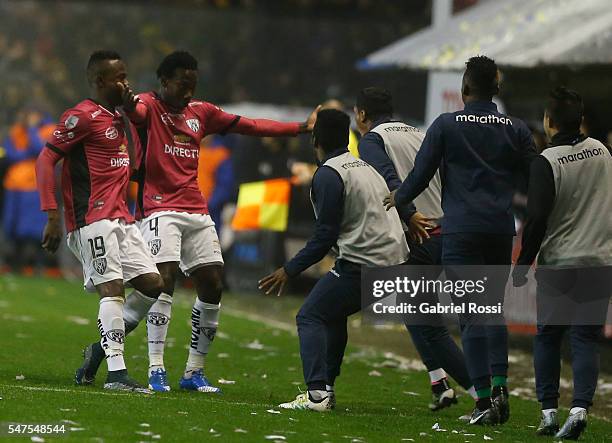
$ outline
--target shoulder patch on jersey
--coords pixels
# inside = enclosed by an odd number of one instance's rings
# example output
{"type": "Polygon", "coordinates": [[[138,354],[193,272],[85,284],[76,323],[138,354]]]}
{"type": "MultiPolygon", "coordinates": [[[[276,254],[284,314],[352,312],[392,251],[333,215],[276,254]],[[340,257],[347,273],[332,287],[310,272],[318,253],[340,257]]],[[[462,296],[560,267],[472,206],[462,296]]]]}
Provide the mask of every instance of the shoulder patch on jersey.
{"type": "Polygon", "coordinates": [[[64,123],[64,125],[68,130],[72,129],[76,127],[79,121],[79,119],[76,115],[70,114],[67,118],[64,123]]]}

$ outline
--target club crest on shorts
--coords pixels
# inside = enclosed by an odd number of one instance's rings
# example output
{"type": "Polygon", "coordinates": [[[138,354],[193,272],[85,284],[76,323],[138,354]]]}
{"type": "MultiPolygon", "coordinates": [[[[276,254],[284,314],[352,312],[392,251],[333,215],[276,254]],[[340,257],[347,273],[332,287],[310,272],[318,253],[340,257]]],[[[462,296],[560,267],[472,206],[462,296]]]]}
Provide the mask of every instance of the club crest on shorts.
{"type": "Polygon", "coordinates": [[[106,337],[110,340],[120,344],[124,344],[125,332],[119,329],[112,329],[114,330],[110,330],[106,333],[106,337]]]}
{"type": "Polygon", "coordinates": [[[192,131],[196,133],[198,132],[200,128],[200,124],[199,120],[195,119],[187,119],[186,122],[189,127],[192,131]]]}
{"type": "Polygon", "coordinates": [[[157,238],[150,241],[149,242],[150,251],[152,255],[157,255],[159,252],[161,248],[161,239],[157,238]]]}
{"type": "Polygon", "coordinates": [[[148,315],[148,323],[149,323],[156,326],[161,326],[166,325],[169,321],[169,317],[164,314],[156,312],[149,312],[148,315]]]}
{"type": "Polygon", "coordinates": [[[103,275],[105,272],[107,268],[107,261],[105,257],[98,257],[100,258],[95,258],[93,261],[93,266],[97,273],[101,275],[103,275]]]}

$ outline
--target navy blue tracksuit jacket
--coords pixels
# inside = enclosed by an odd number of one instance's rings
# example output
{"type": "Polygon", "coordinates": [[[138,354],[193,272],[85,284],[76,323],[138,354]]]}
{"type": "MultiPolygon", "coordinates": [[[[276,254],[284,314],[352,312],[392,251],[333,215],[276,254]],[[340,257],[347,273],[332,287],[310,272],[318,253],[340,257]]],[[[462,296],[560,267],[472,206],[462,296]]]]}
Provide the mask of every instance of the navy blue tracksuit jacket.
{"type": "Polygon", "coordinates": [[[466,104],[464,110],[440,115],[430,126],[415,161],[415,166],[398,190],[395,197],[397,206],[411,201],[427,187],[436,170],[440,168],[442,183],[442,205],[444,216],[441,229],[444,234],[473,232],[511,235],[515,234],[514,219],[511,210],[513,194],[516,188],[527,181],[530,161],[536,153],[531,133],[523,121],[499,113],[494,102],[479,101],[466,104]]]}

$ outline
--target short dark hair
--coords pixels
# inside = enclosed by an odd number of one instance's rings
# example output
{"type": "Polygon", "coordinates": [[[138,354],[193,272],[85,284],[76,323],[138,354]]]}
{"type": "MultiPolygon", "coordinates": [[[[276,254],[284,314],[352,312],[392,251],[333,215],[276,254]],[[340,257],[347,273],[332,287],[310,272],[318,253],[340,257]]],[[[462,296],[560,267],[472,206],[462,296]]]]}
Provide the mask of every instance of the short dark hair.
{"type": "Polygon", "coordinates": [[[86,70],[88,81],[92,85],[96,77],[99,73],[100,62],[108,60],[122,60],[121,56],[116,51],[110,50],[95,50],[90,56],[88,61],[86,70]]]}
{"type": "Polygon", "coordinates": [[[491,97],[495,95],[499,92],[499,86],[496,80],[497,76],[498,68],[494,60],[484,55],[478,55],[480,56],[471,57],[466,63],[465,77],[471,90],[469,95],[487,97],[491,97]]]}
{"type": "Polygon", "coordinates": [[[198,63],[194,56],[186,51],[174,51],[166,56],[159,65],[156,72],[158,78],[172,78],[175,72],[175,70],[181,68],[187,70],[198,70],[198,63]]]}
{"type": "Polygon", "coordinates": [[[584,107],[582,97],[575,91],[562,86],[556,88],[550,92],[546,108],[549,117],[552,121],[555,127],[560,131],[569,132],[574,132],[579,130],[582,122],[584,107]]]}
{"type": "Polygon", "coordinates": [[[359,111],[363,110],[369,120],[373,121],[379,118],[393,115],[392,95],[389,91],[381,87],[366,87],[359,92],[356,101],[356,107],[359,111]]]}
{"type": "Polygon", "coordinates": [[[315,144],[319,146],[326,152],[330,152],[336,149],[348,147],[349,137],[350,117],[345,112],[334,109],[325,109],[318,112],[317,119],[313,129],[313,137],[315,144]]]}

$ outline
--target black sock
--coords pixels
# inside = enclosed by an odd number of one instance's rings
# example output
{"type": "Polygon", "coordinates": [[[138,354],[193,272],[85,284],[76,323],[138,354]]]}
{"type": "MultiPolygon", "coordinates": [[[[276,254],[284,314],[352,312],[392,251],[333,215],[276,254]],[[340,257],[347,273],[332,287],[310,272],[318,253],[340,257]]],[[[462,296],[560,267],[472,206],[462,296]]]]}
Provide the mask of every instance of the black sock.
{"type": "Polygon", "coordinates": [[[447,378],[443,378],[434,384],[432,384],[432,393],[438,396],[440,395],[450,388],[447,378]]]}
{"type": "Polygon", "coordinates": [[[124,379],[127,375],[127,369],[123,369],[121,370],[113,371],[109,371],[107,377],[107,382],[111,383],[117,381],[124,379]]]}
{"type": "Polygon", "coordinates": [[[481,411],[483,411],[492,407],[491,397],[483,397],[485,398],[481,398],[476,401],[476,407],[481,411]]]}
{"type": "Polygon", "coordinates": [[[508,397],[508,390],[507,386],[494,386],[492,389],[492,397],[495,398],[503,394],[504,396],[508,397]]]}

